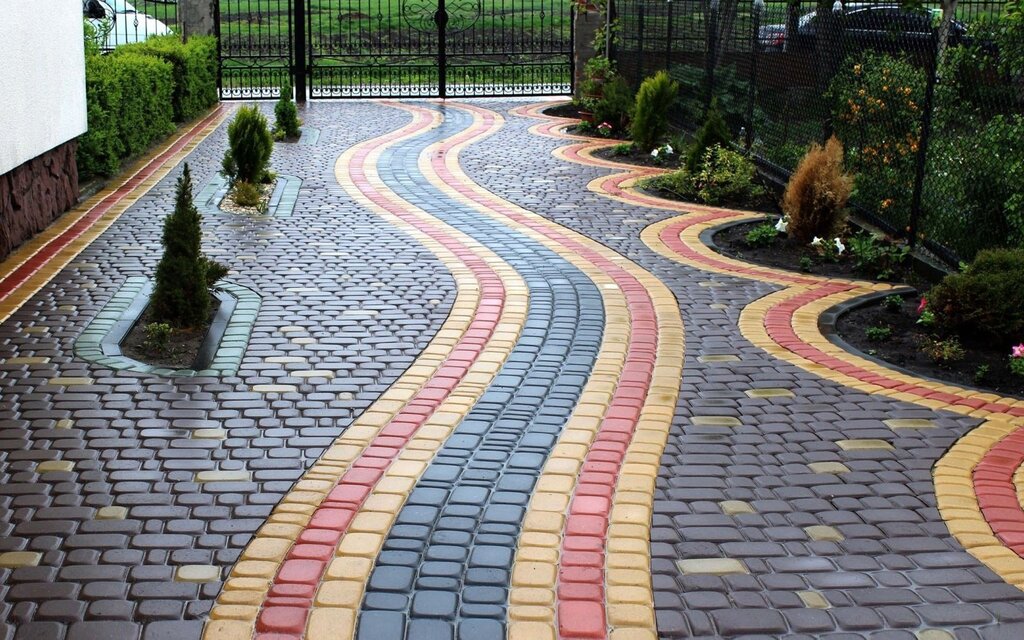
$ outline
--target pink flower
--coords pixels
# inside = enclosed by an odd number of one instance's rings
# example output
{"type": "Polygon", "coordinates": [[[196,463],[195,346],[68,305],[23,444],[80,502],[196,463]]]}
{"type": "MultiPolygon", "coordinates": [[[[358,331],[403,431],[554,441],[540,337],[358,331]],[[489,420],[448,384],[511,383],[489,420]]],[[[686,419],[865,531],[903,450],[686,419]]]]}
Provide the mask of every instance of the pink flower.
{"type": "Polygon", "coordinates": [[[1012,358],[1024,358],[1024,343],[1022,343],[1012,347],[1012,358]]]}
{"type": "Polygon", "coordinates": [[[917,309],[917,313],[920,314],[924,312],[927,308],[927,299],[924,297],[922,297],[918,307],[917,309]]]}

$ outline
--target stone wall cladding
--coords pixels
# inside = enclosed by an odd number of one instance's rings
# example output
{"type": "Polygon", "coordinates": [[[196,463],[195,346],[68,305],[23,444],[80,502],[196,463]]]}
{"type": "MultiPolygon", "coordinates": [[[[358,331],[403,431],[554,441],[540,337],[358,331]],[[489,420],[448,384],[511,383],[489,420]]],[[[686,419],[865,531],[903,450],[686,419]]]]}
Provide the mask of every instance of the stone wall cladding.
{"type": "Polygon", "coordinates": [[[77,141],[71,140],[31,160],[0,176],[0,259],[6,258],[12,251],[25,241],[48,226],[54,220],[77,203],[79,193],[78,172],[75,160],[77,141]]]}

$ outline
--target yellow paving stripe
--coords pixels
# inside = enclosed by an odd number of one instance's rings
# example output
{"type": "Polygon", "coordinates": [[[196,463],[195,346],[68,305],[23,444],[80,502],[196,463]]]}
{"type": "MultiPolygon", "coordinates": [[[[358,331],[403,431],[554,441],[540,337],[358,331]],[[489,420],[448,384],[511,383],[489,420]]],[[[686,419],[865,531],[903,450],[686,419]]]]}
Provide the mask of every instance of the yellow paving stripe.
{"type": "MultiPolygon", "coordinates": [[[[421,162],[425,175],[452,197],[547,246],[580,269],[600,286],[606,311],[606,327],[595,368],[535,487],[524,521],[513,570],[509,611],[509,639],[533,637],[540,627],[557,634],[554,605],[559,551],[566,512],[576,487],[577,477],[621,374],[630,333],[629,311],[624,297],[611,275],[555,238],[510,219],[500,211],[511,211],[551,230],[556,235],[578,242],[625,270],[643,285],[653,302],[660,332],[653,378],[616,484],[607,539],[606,567],[609,626],[642,636],[654,630],[653,590],[650,573],[649,541],[655,482],[679,392],[684,346],[683,323],[676,298],[660,280],[619,254],[584,235],[503,200],[473,182],[460,168],[459,152],[496,132],[504,124],[500,114],[489,112],[495,123],[480,135],[455,146],[445,158],[446,167],[473,195],[472,199],[444,183],[421,162]]],[[[478,124],[483,119],[479,110],[448,102],[448,106],[468,110],[478,124]]]]}
{"type": "MultiPolygon", "coordinates": [[[[423,245],[451,271],[457,287],[457,297],[448,318],[410,368],[344,432],[283,499],[235,565],[203,633],[206,640],[252,639],[259,609],[290,546],[307,526],[314,510],[375,437],[433,375],[468,328],[480,302],[480,282],[455,254],[422,230],[369,200],[348,177],[348,169],[360,146],[348,148],[335,165],[336,180],[359,203],[423,245]],[[269,549],[270,560],[262,554],[269,549]]],[[[413,487],[439,446],[491,382],[518,338],[529,302],[526,284],[514,269],[478,242],[401,200],[403,210],[463,243],[501,277],[507,296],[499,324],[472,369],[400,454],[357,513],[320,585],[307,623],[306,638],[351,638],[362,597],[380,545],[413,487]]],[[[373,169],[366,172],[375,190],[399,203],[373,169]]],[[[412,124],[404,126],[394,144],[423,133],[412,124]]],[[[368,169],[375,167],[383,146],[367,156],[368,169]]]]}

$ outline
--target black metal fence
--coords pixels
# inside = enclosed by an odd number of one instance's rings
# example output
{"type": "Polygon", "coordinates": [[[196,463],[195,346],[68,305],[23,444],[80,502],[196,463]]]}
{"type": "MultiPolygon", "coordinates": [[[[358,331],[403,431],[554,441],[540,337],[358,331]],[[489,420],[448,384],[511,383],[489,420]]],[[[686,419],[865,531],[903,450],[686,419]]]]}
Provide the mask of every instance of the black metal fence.
{"type": "Polygon", "coordinates": [[[179,25],[178,0],[83,0],[83,16],[94,32],[94,36],[101,50],[108,51],[120,45],[140,42],[154,35],[162,35],[170,32],[179,25]]]}
{"type": "Polygon", "coordinates": [[[833,5],[829,3],[710,0],[620,0],[613,9],[618,24],[613,55],[618,71],[634,84],[665,68],[682,86],[675,119],[685,130],[699,127],[713,99],[736,136],[736,144],[749,150],[766,170],[782,180],[793,170],[809,144],[837,135],[844,145],[849,166],[857,177],[853,204],[859,213],[892,234],[923,241],[949,263],[971,258],[981,248],[1004,245],[1024,246],[1024,20],[1005,13],[1002,1],[962,0],[945,21],[939,7],[912,11],[893,3],[833,5]]]}

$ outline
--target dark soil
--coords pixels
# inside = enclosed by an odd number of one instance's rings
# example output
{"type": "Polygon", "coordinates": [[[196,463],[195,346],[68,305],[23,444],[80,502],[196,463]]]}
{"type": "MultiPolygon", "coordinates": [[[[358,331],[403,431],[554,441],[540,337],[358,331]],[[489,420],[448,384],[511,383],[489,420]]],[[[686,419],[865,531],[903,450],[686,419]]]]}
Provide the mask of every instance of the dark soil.
{"type": "Polygon", "coordinates": [[[582,110],[578,105],[569,102],[553,105],[542,110],[542,114],[552,117],[580,119],[582,110]]]}
{"type": "MultiPolygon", "coordinates": [[[[789,239],[782,237],[768,246],[750,247],[746,241],[746,234],[763,222],[752,222],[729,227],[714,234],[713,240],[721,253],[734,258],[761,265],[822,276],[855,279],[877,279],[877,274],[869,274],[859,273],[854,267],[854,261],[848,257],[832,262],[823,260],[813,248],[800,245],[789,239]],[[804,256],[812,260],[810,269],[805,270],[801,264],[801,260],[804,256]]],[[[921,280],[911,270],[910,265],[907,264],[888,281],[917,283],[921,280]]],[[[777,219],[769,219],[773,225],[777,219]]]]}
{"type": "Polygon", "coordinates": [[[144,363],[176,369],[193,368],[200,349],[207,336],[211,324],[219,308],[220,302],[216,297],[211,296],[211,312],[205,323],[200,327],[193,329],[173,329],[166,352],[157,354],[145,346],[146,337],[145,327],[150,323],[155,321],[151,308],[147,308],[139,320],[121,344],[121,350],[128,357],[144,363]]]}
{"type": "MultiPolygon", "coordinates": [[[[727,201],[708,206],[754,211],[781,216],[781,211],[778,204],[774,198],[766,193],[760,197],[751,200],[737,201],[727,201]]],[[[669,200],[681,202],[690,202],[692,201],[680,197],[675,192],[653,187],[647,188],[638,189],[645,194],[669,200]]]]}
{"type": "Polygon", "coordinates": [[[917,297],[905,299],[900,311],[888,311],[879,303],[858,307],[841,316],[837,323],[837,333],[850,345],[870,355],[921,375],[958,385],[981,388],[1003,395],[1024,396],[1024,378],[1012,374],[1008,369],[1009,349],[996,349],[982,345],[963,344],[967,354],[963,360],[946,365],[938,365],[921,351],[920,344],[930,335],[926,328],[916,323],[918,316],[916,311],[919,301],[917,297]],[[887,327],[892,328],[892,337],[885,341],[870,341],[865,333],[869,327],[887,327]],[[989,367],[984,375],[979,376],[981,367],[989,367]]]}
{"type": "Polygon", "coordinates": [[[668,162],[658,162],[648,153],[644,153],[638,150],[634,147],[630,147],[628,152],[624,153],[618,153],[615,146],[600,148],[593,152],[594,156],[607,160],[640,166],[651,167],[659,167],[671,170],[678,168],[680,158],[678,154],[673,154],[668,162]]]}

